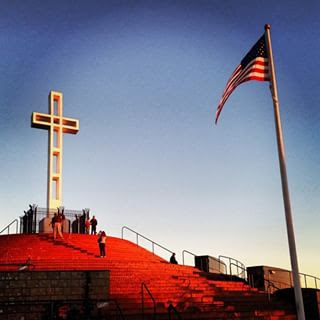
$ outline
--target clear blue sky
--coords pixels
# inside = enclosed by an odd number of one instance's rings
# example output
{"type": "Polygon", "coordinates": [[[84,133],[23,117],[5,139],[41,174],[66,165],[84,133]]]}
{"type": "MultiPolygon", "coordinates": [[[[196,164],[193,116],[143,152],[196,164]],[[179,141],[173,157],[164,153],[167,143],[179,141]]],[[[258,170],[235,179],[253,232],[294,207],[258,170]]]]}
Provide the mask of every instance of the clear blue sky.
{"type": "Polygon", "coordinates": [[[23,213],[30,202],[43,207],[46,203],[47,159],[47,131],[30,128],[30,119],[32,111],[47,112],[49,90],[56,90],[64,93],[64,115],[80,119],[79,135],[64,135],[63,206],[72,209],[90,208],[99,220],[99,229],[105,229],[109,235],[120,236],[121,226],[127,225],[177,252],[178,261],[184,248],[197,254],[226,255],[239,259],[249,266],[262,264],[286,268],[290,266],[271,98],[268,83],[251,81],[238,87],[227,102],[216,127],[214,123],[214,114],[226,82],[236,66],[264,31],[264,24],[270,22],[286,151],[289,182],[300,270],[319,277],[320,179],[320,100],[319,95],[320,1],[172,1],[7,1],[0,3],[0,129],[1,207],[0,226],[4,226],[23,213]]]}

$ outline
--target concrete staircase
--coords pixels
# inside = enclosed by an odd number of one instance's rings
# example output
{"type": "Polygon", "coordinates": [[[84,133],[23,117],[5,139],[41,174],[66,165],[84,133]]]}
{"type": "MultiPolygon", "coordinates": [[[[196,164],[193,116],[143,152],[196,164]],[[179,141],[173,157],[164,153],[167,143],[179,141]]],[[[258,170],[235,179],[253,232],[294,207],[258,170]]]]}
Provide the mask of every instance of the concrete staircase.
{"type": "MultiPolygon", "coordinates": [[[[168,319],[168,313],[167,309],[170,305],[174,306],[184,320],[193,319],[201,320],[226,319],[251,319],[292,320],[296,319],[292,307],[276,301],[269,302],[266,294],[240,281],[215,280],[212,276],[200,271],[194,267],[178,265],[173,265],[143,248],[128,241],[113,237],[108,237],[106,248],[107,258],[100,258],[98,249],[97,236],[92,235],[66,234],[64,240],[53,240],[52,234],[35,234],[31,235],[10,235],[0,236],[0,271],[15,271],[30,259],[30,270],[110,270],[110,298],[117,300],[126,319],[135,320],[141,319],[142,308],[141,299],[142,283],[144,283],[152,294],[155,304],[144,286],[144,319],[153,319],[154,307],[157,313],[157,319],[168,319]]],[[[101,309],[102,314],[107,315],[109,320],[115,318],[115,308],[110,304],[101,309]]],[[[172,319],[178,319],[177,315],[172,314],[172,319]]]]}

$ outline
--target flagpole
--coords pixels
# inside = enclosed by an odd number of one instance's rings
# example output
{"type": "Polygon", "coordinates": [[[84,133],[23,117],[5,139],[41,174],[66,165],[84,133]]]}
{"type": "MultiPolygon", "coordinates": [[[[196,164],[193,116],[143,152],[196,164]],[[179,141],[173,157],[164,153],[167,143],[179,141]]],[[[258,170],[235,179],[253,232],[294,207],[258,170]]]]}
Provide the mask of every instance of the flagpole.
{"type": "Polygon", "coordinates": [[[291,210],[290,200],[286,167],[284,145],[281,121],[280,117],[278,96],[273,57],[270,32],[270,24],[265,24],[265,34],[268,52],[271,82],[270,83],[270,88],[272,96],[274,108],[274,113],[276,128],[277,141],[282,187],[283,198],[284,204],[288,239],[293,279],[295,299],[297,312],[298,320],[305,320],[304,306],[303,301],[298,266],[298,262],[296,250],[292,215],[291,210]]]}

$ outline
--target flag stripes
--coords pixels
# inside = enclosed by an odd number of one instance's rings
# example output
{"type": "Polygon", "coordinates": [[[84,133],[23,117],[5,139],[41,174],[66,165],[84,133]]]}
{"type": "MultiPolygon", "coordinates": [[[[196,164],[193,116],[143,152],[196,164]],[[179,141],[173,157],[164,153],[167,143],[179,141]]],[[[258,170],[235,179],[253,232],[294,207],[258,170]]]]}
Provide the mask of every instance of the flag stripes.
{"type": "Polygon", "coordinates": [[[231,94],[239,84],[252,80],[263,81],[270,81],[269,70],[269,63],[267,55],[265,48],[265,40],[263,35],[236,68],[229,79],[225,88],[221,99],[220,99],[216,113],[216,118],[215,123],[217,123],[220,114],[222,110],[225,103],[231,94]]]}

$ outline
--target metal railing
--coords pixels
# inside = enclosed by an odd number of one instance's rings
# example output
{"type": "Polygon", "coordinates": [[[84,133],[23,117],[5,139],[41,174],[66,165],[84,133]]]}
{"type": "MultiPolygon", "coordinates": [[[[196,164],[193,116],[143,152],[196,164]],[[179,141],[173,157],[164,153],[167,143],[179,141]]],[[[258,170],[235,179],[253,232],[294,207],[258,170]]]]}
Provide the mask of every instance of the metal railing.
{"type": "Polygon", "coordinates": [[[146,319],[145,318],[145,314],[144,297],[144,288],[150,297],[153,303],[153,319],[156,319],[156,303],[154,298],[151,292],[145,283],[142,282],[141,285],[141,294],[142,312],[142,320],[146,319]]]}
{"type": "Polygon", "coordinates": [[[268,300],[270,303],[271,299],[271,294],[275,291],[279,290],[280,288],[275,285],[272,281],[266,279],[263,281],[267,282],[267,290],[268,300]],[[270,290],[273,289],[275,290],[270,290]]]}
{"type": "MultiPolygon", "coordinates": [[[[51,219],[54,215],[54,214],[58,212],[58,209],[52,209],[36,207],[33,211],[26,212],[24,216],[20,216],[20,233],[36,233],[40,232],[40,222],[45,218],[51,219]]],[[[68,230],[64,230],[70,233],[84,233],[85,216],[82,211],[78,210],[73,210],[65,209],[63,212],[65,217],[67,221],[68,230]]]]}
{"type": "Polygon", "coordinates": [[[122,310],[117,300],[115,299],[108,299],[101,303],[100,302],[100,307],[97,303],[98,308],[102,308],[106,305],[112,303],[115,305],[116,311],[116,320],[125,320],[125,318],[123,314],[122,310]]]}
{"type": "Polygon", "coordinates": [[[155,254],[154,251],[154,247],[156,246],[170,253],[171,254],[175,253],[174,252],[150,239],[146,237],[132,229],[126,226],[123,226],[121,230],[121,236],[123,240],[124,238],[124,230],[126,230],[130,231],[136,235],[136,243],[139,247],[139,237],[140,237],[148,241],[152,244],[152,253],[155,254]]]}
{"type": "MultiPolygon", "coordinates": [[[[315,276],[303,273],[299,273],[300,278],[301,286],[301,287],[306,288],[313,288],[317,289],[320,288],[320,278],[319,278],[315,276]],[[311,282],[315,285],[310,285],[312,284],[309,282],[311,282]]],[[[273,274],[276,273],[287,273],[288,275],[288,282],[282,282],[274,279],[273,282],[278,283],[284,286],[285,287],[292,287],[293,285],[292,275],[291,271],[287,270],[275,269],[270,268],[272,269],[269,269],[269,273],[273,274]]]]}
{"type": "Polygon", "coordinates": [[[168,316],[169,320],[173,320],[173,319],[171,316],[172,311],[173,313],[178,320],[182,320],[182,318],[180,314],[175,307],[171,304],[170,304],[168,308],[168,316]]]}
{"type": "MultiPolygon", "coordinates": [[[[304,282],[305,288],[308,288],[307,279],[309,278],[313,279],[315,285],[315,289],[318,289],[318,281],[320,285],[320,278],[310,275],[302,273],[299,273],[300,277],[303,277],[304,278],[304,282]]],[[[320,289],[320,286],[319,287],[320,289]]]]}
{"type": "Polygon", "coordinates": [[[10,234],[10,228],[15,222],[16,226],[16,235],[18,232],[18,226],[19,224],[18,219],[15,219],[4,228],[0,231],[0,234],[4,232],[6,230],[8,230],[8,234],[10,234]]]}
{"type": "Polygon", "coordinates": [[[184,254],[187,253],[195,257],[197,256],[197,255],[187,250],[183,250],[182,253],[182,259],[183,265],[185,265],[184,258],[184,254]]]}
{"type": "MultiPolygon", "coordinates": [[[[225,267],[229,272],[230,277],[235,276],[242,278],[247,281],[249,285],[254,286],[253,282],[253,275],[248,276],[246,267],[243,263],[231,257],[219,255],[218,259],[211,257],[220,263],[225,264],[225,267]],[[229,264],[229,271],[227,265],[224,261],[220,259],[227,259],[229,264]],[[233,269],[236,269],[236,273],[233,273],[233,269]]],[[[299,273],[300,278],[303,278],[302,285],[305,288],[313,288],[317,289],[320,288],[320,278],[307,274],[303,273],[299,273]],[[310,282],[314,282],[314,286],[311,285],[310,282]]],[[[292,287],[292,277],[290,271],[276,269],[272,271],[279,272],[288,272],[288,283],[278,281],[274,281],[286,287],[292,287]]],[[[183,266],[185,263],[185,252],[195,257],[198,256],[197,255],[187,250],[182,250],[182,258],[183,266]]],[[[271,281],[267,279],[268,283],[268,291],[271,286],[275,289],[280,289],[271,281]]]]}
{"type": "Polygon", "coordinates": [[[230,262],[229,269],[230,267],[229,273],[230,271],[230,276],[232,279],[232,276],[236,276],[244,279],[247,280],[247,269],[244,267],[240,265],[238,265],[232,262],[230,262]],[[232,266],[234,266],[235,267],[237,272],[235,273],[237,274],[232,274],[232,266]],[[241,270],[239,273],[239,269],[241,270]]]}
{"type": "Polygon", "coordinates": [[[232,266],[234,266],[236,267],[238,276],[244,279],[245,279],[245,272],[242,270],[247,270],[246,269],[245,265],[241,262],[231,257],[226,256],[222,255],[219,255],[218,259],[221,261],[221,259],[227,259],[229,264],[229,274],[232,275],[232,266]],[[243,271],[240,272],[239,274],[239,269],[243,271]]]}

